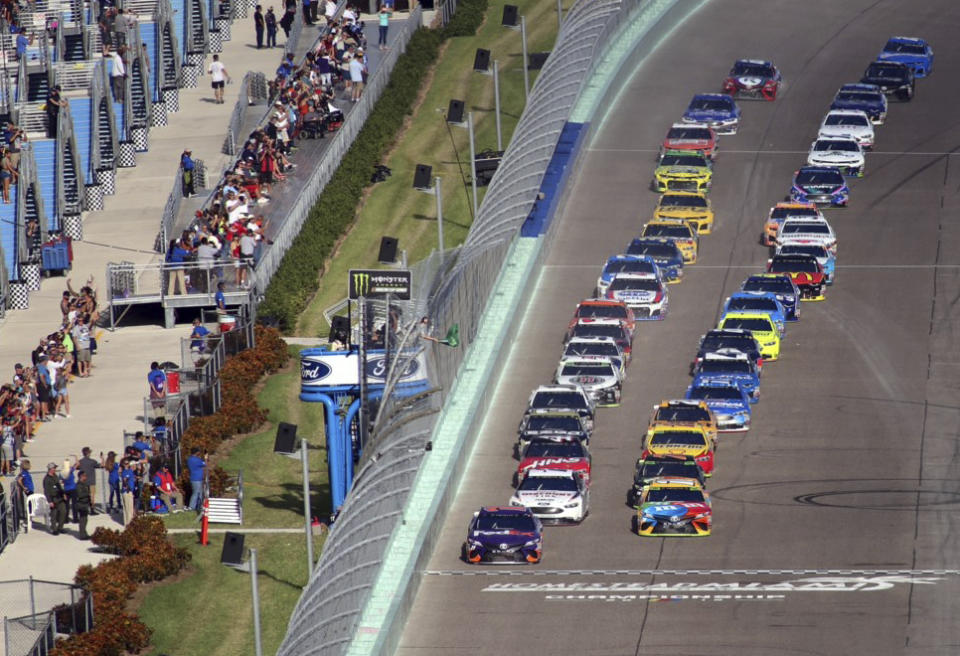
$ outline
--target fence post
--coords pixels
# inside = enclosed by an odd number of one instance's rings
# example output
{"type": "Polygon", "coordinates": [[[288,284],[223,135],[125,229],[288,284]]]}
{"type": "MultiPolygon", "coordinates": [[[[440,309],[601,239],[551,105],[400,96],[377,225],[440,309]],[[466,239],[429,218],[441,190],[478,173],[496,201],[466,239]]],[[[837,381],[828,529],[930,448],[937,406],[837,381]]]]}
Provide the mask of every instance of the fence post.
{"type": "Polygon", "coordinates": [[[5,654],[11,654],[10,645],[10,635],[8,619],[4,615],[4,636],[5,650],[5,654]]]}
{"type": "Polygon", "coordinates": [[[29,587],[30,601],[31,615],[36,615],[35,592],[34,588],[35,584],[32,574],[29,578],[29,587]]]}

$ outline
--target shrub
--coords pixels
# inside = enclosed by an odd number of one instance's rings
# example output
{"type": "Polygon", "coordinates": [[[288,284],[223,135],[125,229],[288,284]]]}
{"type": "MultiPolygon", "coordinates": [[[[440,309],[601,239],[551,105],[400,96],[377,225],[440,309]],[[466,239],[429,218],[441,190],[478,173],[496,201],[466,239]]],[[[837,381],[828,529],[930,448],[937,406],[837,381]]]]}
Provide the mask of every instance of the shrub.
{"type": "Polygon", "coordinates": [[[405,53],[399,57],[384,91],[351,147],[342,159],[332,178],[310,211],[300,232],[287,252],[271,281],[259,310],[261,314],[276,317],[285,330],[291,328],[315,291],[319,272],[334,248],[355,218],[357,205],[365,187],[370,184],[370,172],[382,159],[402,127],[405,116],[409,115],[425,78],[437,59],[440,47],[448,37],[473,35],[482,24],[488,0],[461,0],[450,23],[442,30],[419,30],[413,35],[405,53]]]}

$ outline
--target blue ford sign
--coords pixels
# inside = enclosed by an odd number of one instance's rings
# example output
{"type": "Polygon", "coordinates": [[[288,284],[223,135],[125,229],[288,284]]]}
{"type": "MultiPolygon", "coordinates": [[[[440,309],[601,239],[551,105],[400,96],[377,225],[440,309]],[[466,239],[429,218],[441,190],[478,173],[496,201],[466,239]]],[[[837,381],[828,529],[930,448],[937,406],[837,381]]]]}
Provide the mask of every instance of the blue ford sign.
{"type": "MultiPolygon", "coordinates": [[[[385,379],[387,374],[387,362],[385,356],[377,356],[373,357],[368,357],[365,370],[368,378],[385,379]]],[[[419,364],[417,360],[412,358],[405,358],[406,362],[404,366],[404,371],[400,376],[400,380],[406,379],[416,374],[419,369],[419,364]]],[[[401,366],[399,362],[395,361],[394,367],[401,366]]]]}
{"type": "Polygon", "coordinates": [[[329,376],[333,369],[324,362],[314,359],[307,359],[305,358],[301,360],[301,380],[302,384],[316,384],[329,376]]]}

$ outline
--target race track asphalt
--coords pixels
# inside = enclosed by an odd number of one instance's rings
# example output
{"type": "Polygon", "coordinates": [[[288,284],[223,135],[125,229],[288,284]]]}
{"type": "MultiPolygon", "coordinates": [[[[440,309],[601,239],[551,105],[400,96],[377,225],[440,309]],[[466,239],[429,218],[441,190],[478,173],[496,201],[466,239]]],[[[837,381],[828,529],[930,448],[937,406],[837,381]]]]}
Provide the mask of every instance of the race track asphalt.
{"type": "Polygon", "coordinates": [[[592,144],[560,220],[544,270],[495,398],[401,640],[399,654],[657,654],[755,656],[771,654],[960,654],[960,451],[960,158],[960,86],[960,4],[953,0],[902,1],[834,0],[711,0],[637,66],[592,144]],[[547,529],[543,564],[527,568],[474,567],[458,560],[470,515],[481,505],[506,503],[511,493],[512,445],[527,396],[535,386],[548,381],[557,363],[564,329],[577,302],[590,294],[604,259],[623,250],[651,214],[657,195],[648,190],[657,144],[695,92],[717,90],[731,62],[740,57],[771,57],[781,68],[787,85],[776,103],[744,102],[740,134],[722,138],[711,197],[717,212],[717,230],[702,240],[700,263],[688,268],[684,283],[670,286],[670,316],[664,321],[639,324],[622,407],[600,410],[593,441],[592,513],[580,527],[547,529]],[[768,208],[784,197],[837,87],[855,80],[892,34],[927,37],[937,51],[934,74],[919,82],[915,101],[892,104],[863,179],[851,181],[851,207],[827,212],[839,238],[837,282],[822,303],[803,303],[801,322],[789,325],[781,360],[766,367],[750,433],[721,435],[716,473],[708,484],[714,500],[714,534],[706,539],[641,538],[631,533],[625,496],[651,407],[662,398],[680,397],[689,382],[688,365],[699,336],[714,324],[723,300],[748,274],[760,271],[768,254],[757,239],[768,208]]]}

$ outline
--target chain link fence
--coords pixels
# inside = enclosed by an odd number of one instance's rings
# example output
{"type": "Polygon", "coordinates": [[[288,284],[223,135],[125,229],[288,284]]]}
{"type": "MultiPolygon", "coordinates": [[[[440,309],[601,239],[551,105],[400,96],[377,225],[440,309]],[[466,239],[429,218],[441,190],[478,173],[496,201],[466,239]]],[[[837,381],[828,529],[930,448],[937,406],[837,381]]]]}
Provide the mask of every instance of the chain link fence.
{"type": "Polygon", "coordinates": [[[46,654],[53,648],[55,637],[88,631],[93,625],[93,601],[91,595],[77,585],[37,580],[32,578],[0,582],[0,611],[3,615],[2,638],[6,656],[38,656],[46,654]]]}
{"type": "Polygon", "coordinates": [[[352,488],[329,535],[321,557],[306,588],[293,613],[278,656],[333,656],[345,653],[352,640],[363,608],[378,574],[385,550],[401,515],[433,430],[438,411],[453,385],[467,349],[475,339],[480,320],[511,243],[533,207],[547,167],[576,100],[590,74],[596,54],[630,11],[647,0],[579,0],[566,15],[554,48],[532,90],[527,105],[462,248],[435,254],[414,268],[417,297],[427,299],[422,311],[434,329],[431,335],[417,317],[408,317],[398,333],[400,361],[424,349],[432,388],[413,397],[390,392],[405,367],[391,363],[385,389],[368,442],[364,447],[352,488]],[[459,340],[458,349],[428,339],[442,339],[445,331],[459,340]],[[447,329],[457,326],[459,334],[447,329]]]}

